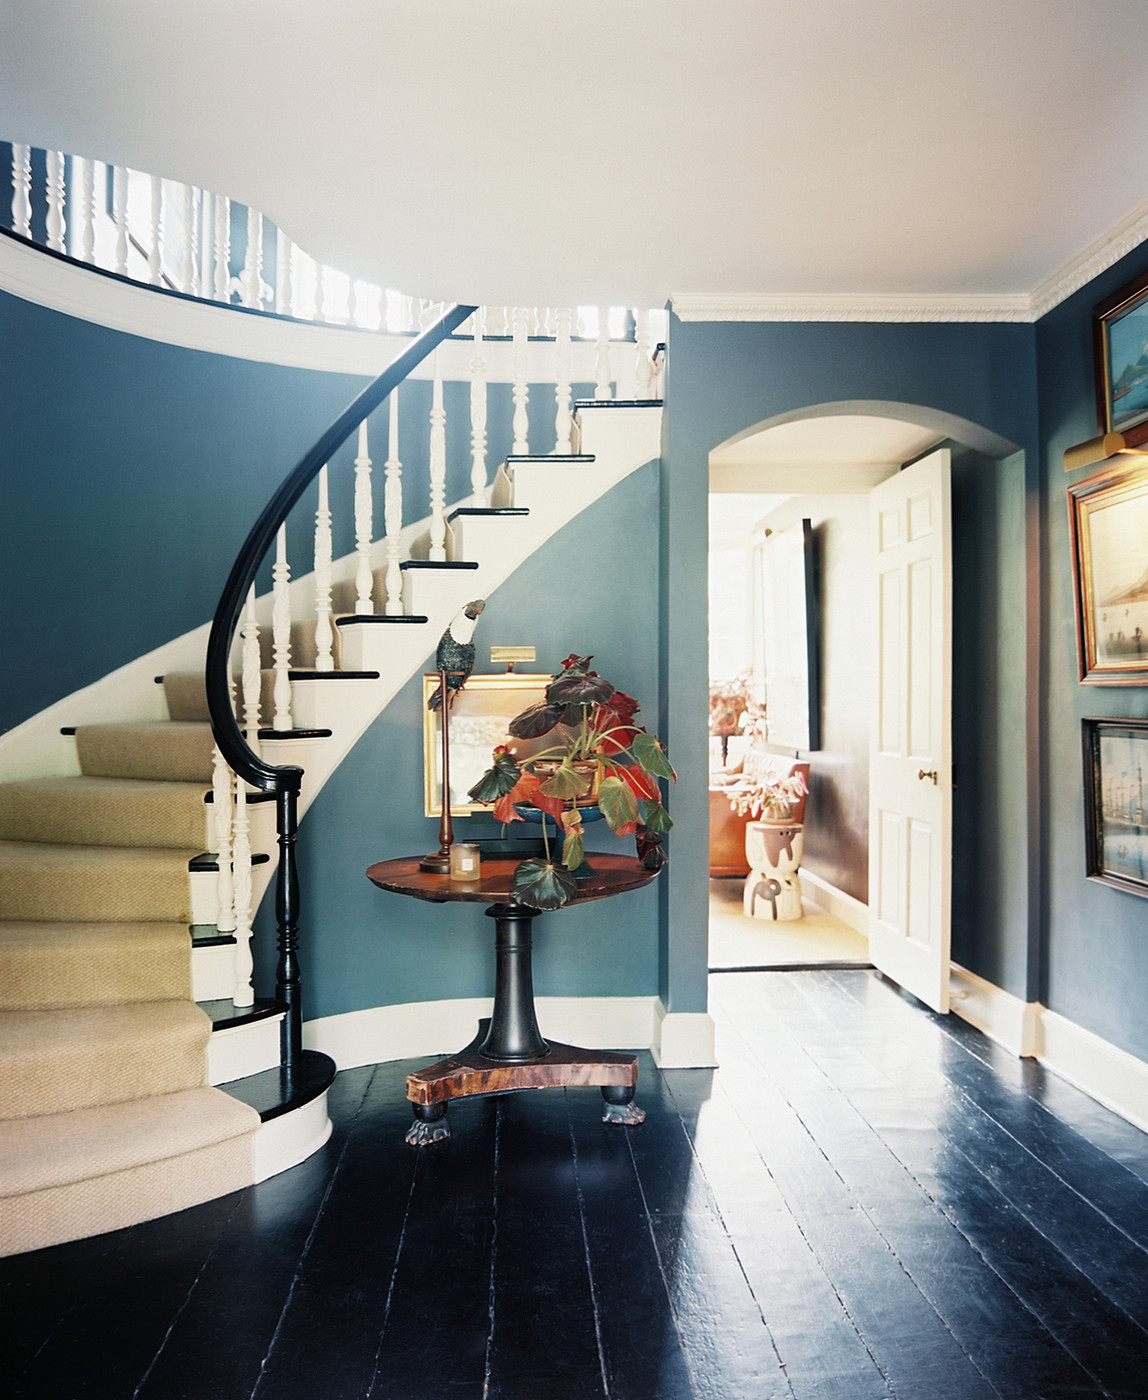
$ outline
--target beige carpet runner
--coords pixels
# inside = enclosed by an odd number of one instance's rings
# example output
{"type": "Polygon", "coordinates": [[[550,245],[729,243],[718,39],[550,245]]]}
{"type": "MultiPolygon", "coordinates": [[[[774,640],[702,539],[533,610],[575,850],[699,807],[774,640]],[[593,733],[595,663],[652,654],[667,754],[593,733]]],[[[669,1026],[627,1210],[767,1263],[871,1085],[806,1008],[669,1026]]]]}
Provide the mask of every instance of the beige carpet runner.
{"type": "Polygon", "coordinates": [[[189,860],[210,848],[205,801],[211,783],[211,744],[201,675],[165,681],[171,721],[91,725],[76,732],[82,776],[0,783],[0,1253],[19,1252],[114,1229],[195,1204],[251,1183],[252,1139],[260,1120],[254,1110],[206,1084],[210,1019],[192,1002],[189,860]]]}

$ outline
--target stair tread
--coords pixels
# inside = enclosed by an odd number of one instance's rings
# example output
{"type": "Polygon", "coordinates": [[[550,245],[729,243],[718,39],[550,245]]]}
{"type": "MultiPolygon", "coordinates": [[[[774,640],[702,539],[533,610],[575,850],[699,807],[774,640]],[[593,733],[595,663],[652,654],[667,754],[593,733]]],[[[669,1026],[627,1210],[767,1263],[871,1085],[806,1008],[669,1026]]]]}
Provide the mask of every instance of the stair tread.
{"type": "Polygon", "coordinates": [[[204,1085],[142,1099],[0,1122],[0,1198],[104,1176],[150,1162],[172,1158],[258,1129],[260,1118],[256,1110],[228,1093],[204,1085]]]}

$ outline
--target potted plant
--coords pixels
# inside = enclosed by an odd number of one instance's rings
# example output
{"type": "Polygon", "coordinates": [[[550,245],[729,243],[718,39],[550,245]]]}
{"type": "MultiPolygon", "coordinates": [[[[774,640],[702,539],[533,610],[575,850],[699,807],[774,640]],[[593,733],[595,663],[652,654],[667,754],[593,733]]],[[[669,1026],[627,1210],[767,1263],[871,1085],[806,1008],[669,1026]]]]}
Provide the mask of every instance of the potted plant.
{"type": "Polygon", "coordinates": [[[633,721],[640,704],[590,668],[591,657],[572,654],[563,661],[561,671],[553,676],[543,699],[517,716],[509,725],[510,736],[527,742],[551,736],[550,743],[520,759],[507,745],[494,749],[493,765],[468,794],[476,802],[492,805],[495,817],[504,823],[523,819],[519,807],[527,803],[541,810],[545,857],[522,861],[516,871],[511,893],[518,902],[540,909],[560,908],[576,894],[575,872],[584,862],[583,825],[586,807],[592,804],[615,833],[635,835],[639,857],[648,868],[658,869],[665,860],[660,838],[673,824],[661,801],[658,779],[677,779],[660,740],[633,721]],[[547,816],[553,819],[558,850],[551,852],[547,816]]]}
{"type": "Polygon", "coordinates": [[[734,810],[740,815],[773,824],[791,824],[795,806],[808,789],[804,775],[797,770],[784,777],[767,772],[759,776],[744,773],[725,792],[734,810]]]}

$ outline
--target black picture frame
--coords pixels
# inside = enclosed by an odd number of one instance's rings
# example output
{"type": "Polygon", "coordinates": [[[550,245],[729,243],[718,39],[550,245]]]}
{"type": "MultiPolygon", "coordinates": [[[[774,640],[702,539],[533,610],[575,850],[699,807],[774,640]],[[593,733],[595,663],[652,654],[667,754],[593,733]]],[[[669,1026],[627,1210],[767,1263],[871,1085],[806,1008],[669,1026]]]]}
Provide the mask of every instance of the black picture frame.
{"type": "Polygon", "coordinates": [[[1082,720],[1086,854],[1086,874],[1089,879],[1142,896],[1148,896],[1148,719],[1123,719],[1087,717],[1082,720]]]}

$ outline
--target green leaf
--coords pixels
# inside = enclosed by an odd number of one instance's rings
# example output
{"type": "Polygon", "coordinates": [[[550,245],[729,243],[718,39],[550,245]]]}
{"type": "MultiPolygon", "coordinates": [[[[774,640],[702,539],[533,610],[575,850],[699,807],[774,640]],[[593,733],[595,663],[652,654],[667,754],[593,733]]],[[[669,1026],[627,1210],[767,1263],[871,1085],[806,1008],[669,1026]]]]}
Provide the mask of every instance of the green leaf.
{"type": "Polygon", "coordinates": [[[513,790],[522,775],[517,763],[508,752],[496,754],[493,765],[468,792],[468,796],[477,803],[492,803],[513,790]]]}
{"type": "Polygon", "coordinates": [[[655,800],[647,800],[644,804],[644,825],[648,830],[658,833],[666,833],[672,828],[673,824],[672,820],[661,803],[655,800]]]}
{"type": "Polygon", "coordinates": [[[631,742],[631,751],[640,765],[655,777],[676,780],[676,775],[657,737],[645,731],[637,731],[631,742]]]}
{"type": "Polygon", "coordinates": [[[591,781],[585,776],[577,773],[569,761],[565,760],[555,770],[549,778],[544,781],[538,790],[542,795],[565,799],[584,795],[589,789],[591,781]]]}
{"type": "Polygon", "coordinates": [[[597,795],[597,803],[611,829],[615,831],[628,823],[637,821],[639,814],[637,800],[630,786],[617,776],[611,775],[600,783],[597,795]]]}
{"type": "Polygon", "coordinates": [[[575,871],[584,861],[584,843],[580,831],[569,831],[566,836],[563,848],[563,865],[567,871],[575,871]]]}
{"type": "Polygon", "coordinates": [[[532,859],[521,862],[516,870],[510,893],[513,899],[530,907],[546,910],[560,908],[576,895],[577,887],[575,880],[567,871],[552,863],[541,859],[532,859]]]}

